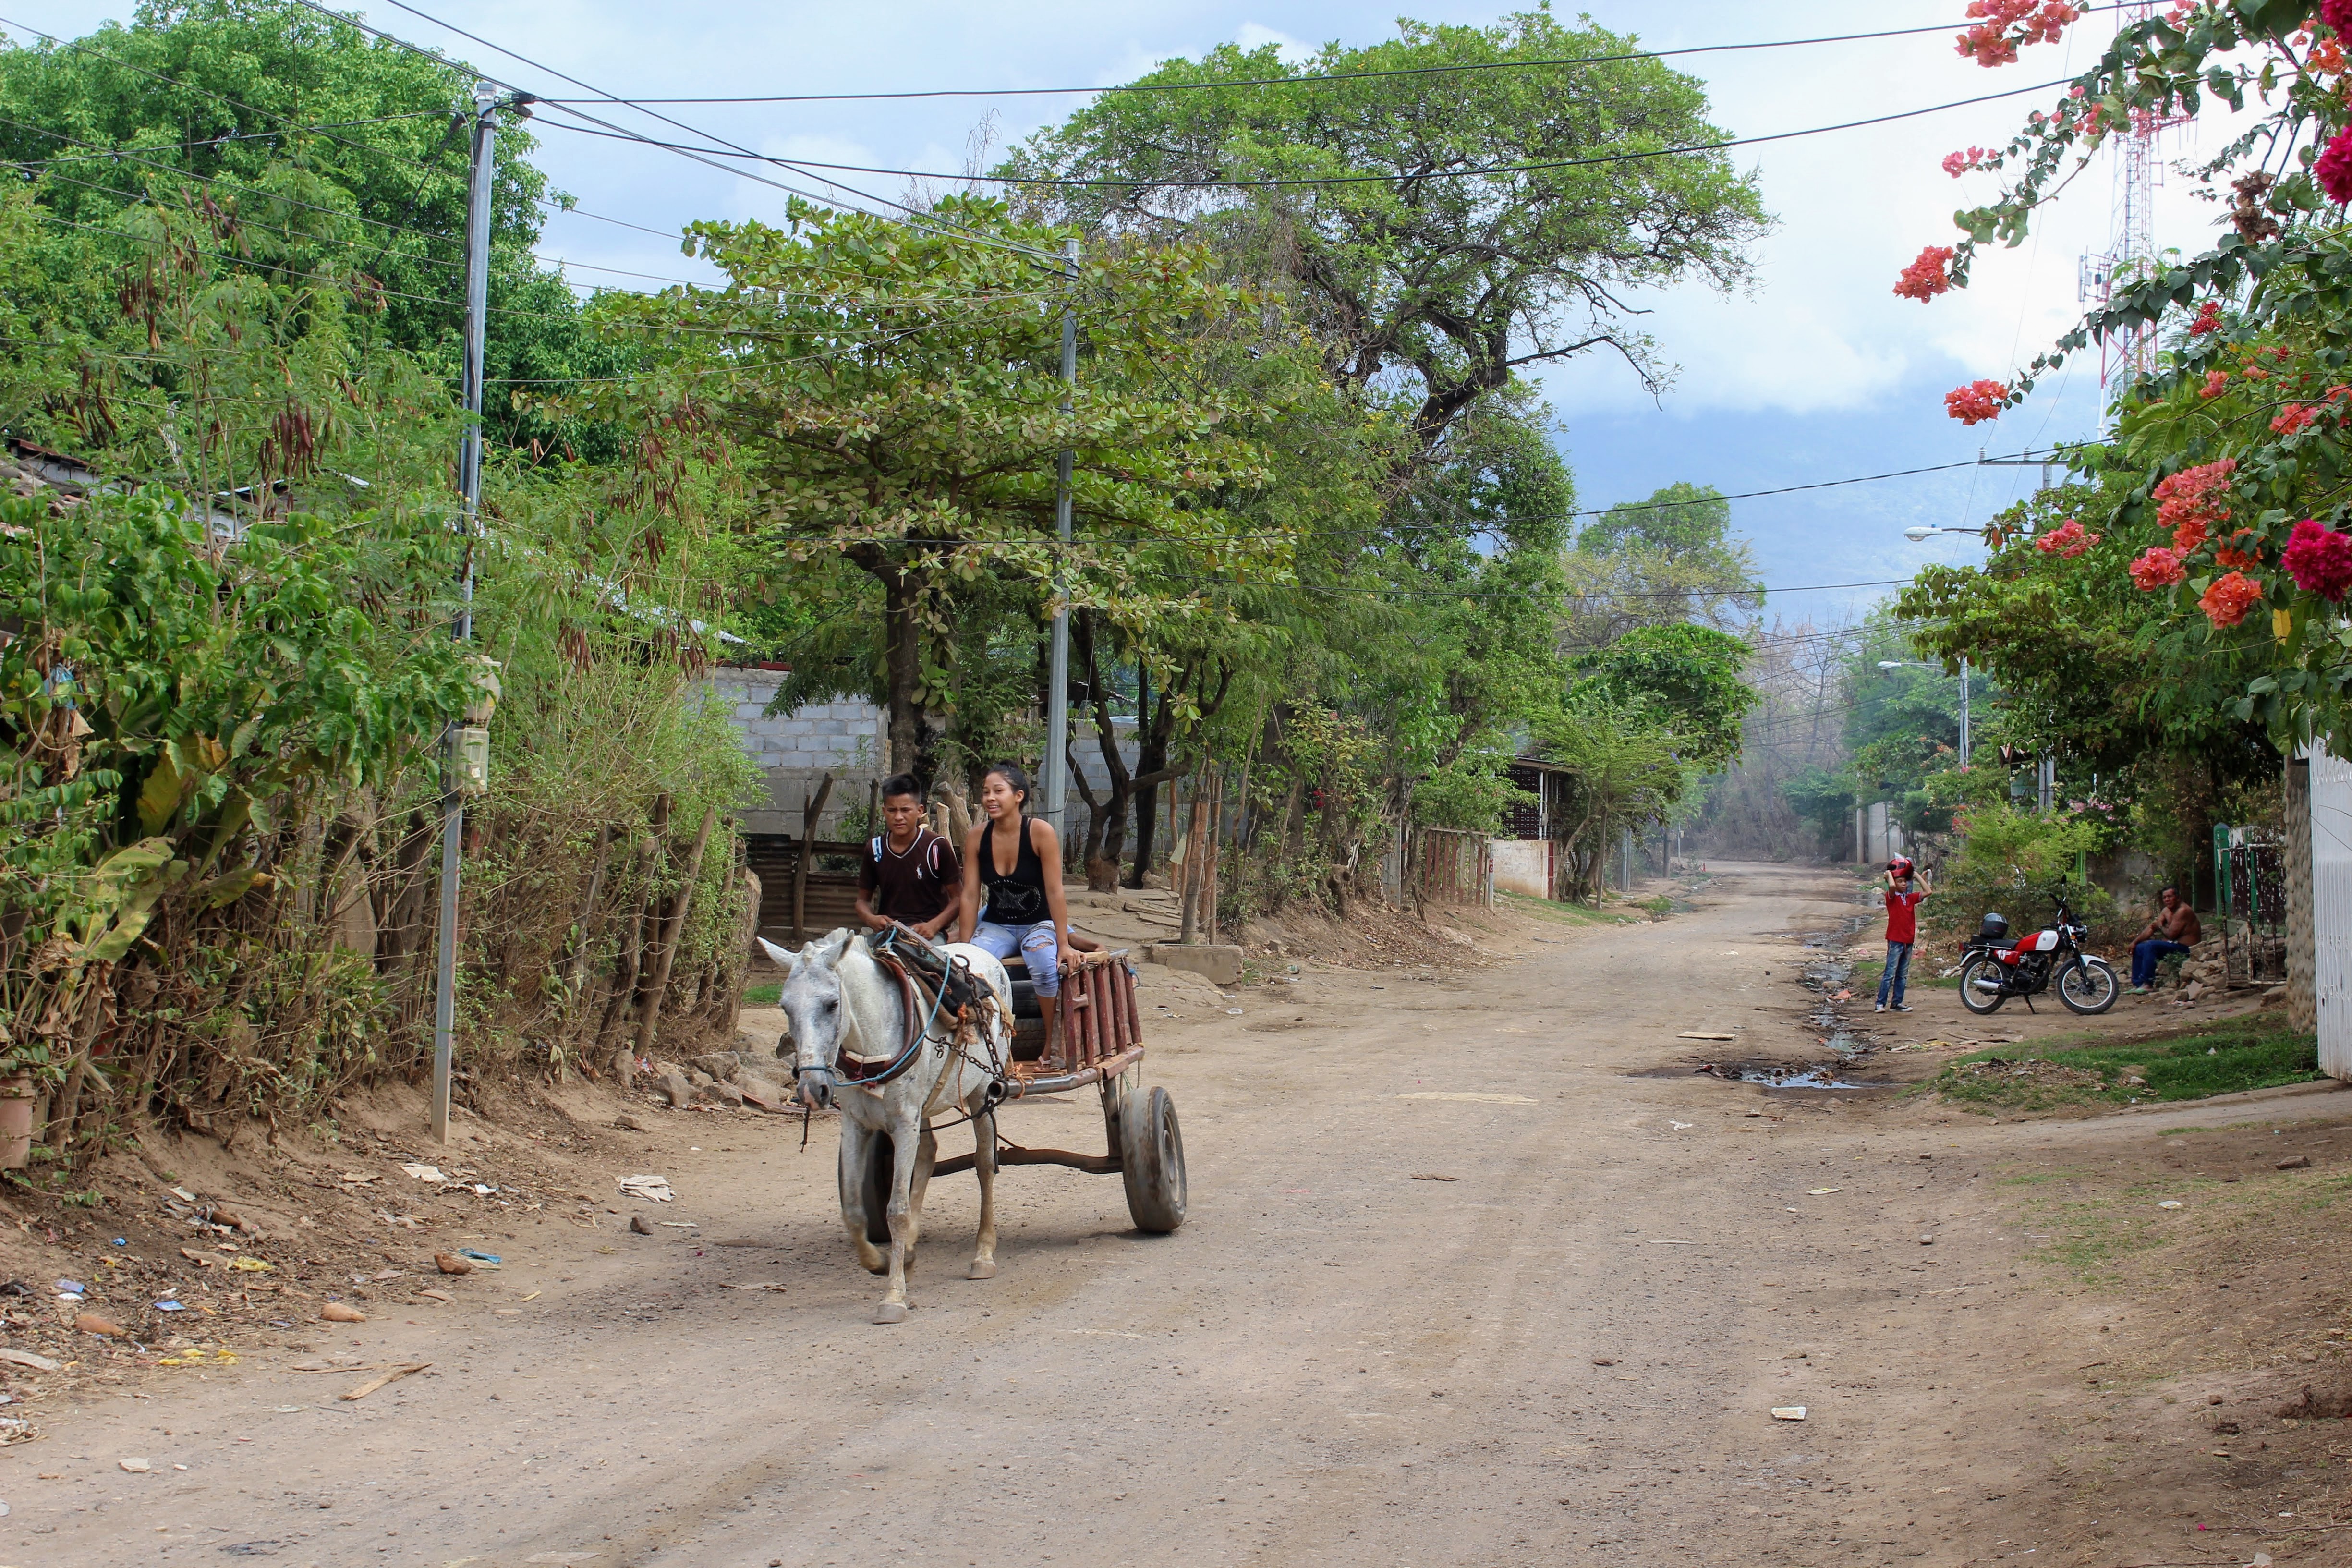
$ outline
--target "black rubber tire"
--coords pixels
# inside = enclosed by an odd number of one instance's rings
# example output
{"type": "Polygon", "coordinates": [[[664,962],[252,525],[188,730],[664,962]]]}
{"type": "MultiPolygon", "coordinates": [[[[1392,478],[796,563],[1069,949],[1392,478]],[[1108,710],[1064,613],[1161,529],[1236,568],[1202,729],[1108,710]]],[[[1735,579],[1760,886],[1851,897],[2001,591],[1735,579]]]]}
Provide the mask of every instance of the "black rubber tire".
{"type": "Polygon", "coordinates": [[[868,1157],[862,1185],[866,1237],[874,1246],[887,1247],[891,1239],[887,1214],[895,1158],[894,1142],[886,1134],[875,1133],[870,1138],[868,1157]]]}
{"type": "Polygon", "coordinates": [[[2085,957],[2079,966],[2072,965],[2059,973],[2056,983],[2060,1001],[2072,1011],[2082,1016],[2095,1016],[2110,1010],[2122,992],[2122,986],[2111,965],[2102,959],[2085,957]],[[2074,980],[2085,969],[2104,984],[2104,992],[2095,1002],[2079,1004],[2068,987],[2069,981],[2074,980]]]}
{"type": "Polygon", "coordinates": [[[1165,1234],[1176,1230],[1185,1219],[1188,1197],[1185,1164],[1180,1129],[1171,1096],[1158,1086],[1125,1098],[1119,1119],[1119,1145],[1123,1183],[1131,1216],[1139,1231],[1165,1234]]]}
{"type": "Polygon", "coordinates": [[[1981,955],[1963,965],[1958,977],[1961,1001],[1967,1011],[1979,1016],[1986,1016],[1997,1011],[2007,999],[2006,995],[1980,991],[1975,983],[1980,969],[1999,977],[2003,972],[1999,960],[1989,955],[1981,955]]]}

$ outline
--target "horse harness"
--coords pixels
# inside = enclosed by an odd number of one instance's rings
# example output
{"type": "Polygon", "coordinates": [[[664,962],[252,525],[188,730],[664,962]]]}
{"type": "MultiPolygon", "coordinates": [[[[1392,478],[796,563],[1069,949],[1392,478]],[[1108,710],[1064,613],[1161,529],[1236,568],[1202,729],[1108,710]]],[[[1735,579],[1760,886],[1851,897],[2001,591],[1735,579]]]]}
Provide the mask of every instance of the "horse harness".
{"type": "Polygon", "coordinates": [[[999,1006],[992,991],[972,974],[964,956],[946,953],[901,925],[894,926],[866,941],[870,957],[899,984],[907,1021],[905,1037],[896,1051],[887,1058],[860,1058],[839,1053],[828,1073],[845,1086],[877,1089],[907,1073],[920,1058],[927,1041],[934,1051],[944,1053],[951,1044],[964,1047],[984,1041],[988,1051],[987,1068],[991,1080],[986,1101],[989,1110],[1002,1102],[1010,1085],[994,1031],[985,1026],[999,1006]],[[943,1015],[952,1027],[949,1034],[932,1032],[943,1015]]]}

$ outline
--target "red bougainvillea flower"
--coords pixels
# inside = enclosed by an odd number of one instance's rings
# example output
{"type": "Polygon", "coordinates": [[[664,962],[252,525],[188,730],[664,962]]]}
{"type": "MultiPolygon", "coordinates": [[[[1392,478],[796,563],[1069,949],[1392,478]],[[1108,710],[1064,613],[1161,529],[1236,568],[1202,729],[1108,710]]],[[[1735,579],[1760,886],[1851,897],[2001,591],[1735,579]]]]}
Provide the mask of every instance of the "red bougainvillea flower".
{"type": "Polygon", "coordinates": [[[2158,504],[2158,523],[2173,531],[2175,550],[2184,555],[2203,544],[2212,527],[2228,518],[2229,479],[2235,469],[2233,460],[2223,460],[2188,468],[2168,477],[2156,486],[2152,494],[2158,504]]]}
{"type": "Polygon", "coordinates": [[[2215,558],[2217,564],[2227,570],[2241,570],[2257,567],[2263,563],[2261,540],[2252,530],[2240,530],[2231,535],[2229,542],[2217,545],[2215,558]]]}
{"type": "Polygon", "coordinates": [[[2213,582],[2200,598],[2199,605],[2216,628],[2238,626],[2251,608],[2261,601],[2263,590],[2261,582],[2246,577],[2242,572],[2232,571],[2213,582]]]}
{"type": "Polygon", "coordinates": [[[2321,153],[2314,167],[2314,174],[2329,197],[2339,204],[2352,201],[2352,127],[2336,133],[2321,153]]]}
{"type": "Polygon", "coordinates": [[[2145,593],[2177,584],[2185,580],[2186,574],[2179,551],[2153,545],[2129,564],[2127,570],[2136,585],[2145,593]]]}
{"type": "Polygon", "coordinates": [[[2319,9],[2320,20],[2340,35],[2352,34],[2352,0],[2321,0],[2319,9]]]}
{"type": "Polygon", "coordinates": [[[1988,68],[2014,62],[2020,47],[2055,39],[2080,13],[2063,0],[1972,0],[1964,14],[1974,23],[1957,39],[1957,52],[1988,68]]]}
{"type": "Polygon", "coordinates": [[[2201,397],[2209,399],[2219,395],[2227,390],[2230,379],[2226,372],[2217,370],[2207,373],[2200,393],[2201,397]]]}
{"type": "Polygon", "coordinates": [[[2315,418],[2315,411],[2307,405],[2290,405],[2272,420],[2271,427],[2275,434],[2292,435],[2308,426],[2315,418]]]}
{"type": "Polygon", "coordinates": [[[1898,296],[1926,301],[1950,289],[1951,284],[1945,268],[1955,254],[1953,247],[1927,246],[1910,265],[1904,268],[1893,290],[1898,296]]]}
{"type": "Polygon", "coordinates": [[[2035,548],[2042,552],[2070,559],[2080,555],[2100,542],[2101,535],[2085,532],[2078,520],[2068,519],[2058,528],[2038,537],[2034,542],[2035,548]]]}
{"type": "Polygon", "coordinates": [[[1996,418],[2006,402],[2008,390],[1999,382],[1989,379],[1979,379],[1947,394],[1947,411],[1950,416],[1969,426],[1996,418]]]}
{"type": "Polygon", "coordinates": [[[2189,329],[2190,335],[2203,335],[2220,331],[2221,324],[2221,310],[2218,301],[2208,300],[2202,306],[2189,329]]]}
{"type": "Polygon", "coordinates": [[[2309,519],[2296,523],[2280,562],[2300,589],[2337,604],[2352,587],[2352,538],[2309,519]]]}

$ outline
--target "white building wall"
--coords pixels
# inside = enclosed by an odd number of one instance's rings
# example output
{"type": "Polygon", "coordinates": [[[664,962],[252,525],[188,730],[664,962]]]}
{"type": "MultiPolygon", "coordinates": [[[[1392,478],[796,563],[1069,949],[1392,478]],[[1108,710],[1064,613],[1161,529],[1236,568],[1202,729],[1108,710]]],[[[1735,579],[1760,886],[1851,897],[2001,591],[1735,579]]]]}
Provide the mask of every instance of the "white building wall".
{"type": "Polygon", "coordinates": [[[2315,748],[2309,757],[2314,952],[2319,1064],[2322,1070],[2340,1079],[2352,1079],[2352,764],[2315,748]]]}

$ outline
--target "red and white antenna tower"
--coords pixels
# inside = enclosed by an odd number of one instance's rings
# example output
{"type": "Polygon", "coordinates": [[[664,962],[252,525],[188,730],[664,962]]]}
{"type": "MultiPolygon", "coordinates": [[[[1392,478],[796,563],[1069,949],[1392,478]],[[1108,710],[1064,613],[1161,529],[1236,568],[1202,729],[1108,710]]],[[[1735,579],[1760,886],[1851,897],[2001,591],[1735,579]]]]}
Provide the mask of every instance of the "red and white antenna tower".
{"type": "MultiPolygon", "coordinates": [[[[2185,122],[2188,116],[2161,116],[2145,110],[2133,111],[2131,124],[2112,135],[2117,156],[2114,208],[2116,222],[2108,251],[2082,258],[2078,279],[2078,300],[2106,307],[2118,279],[2127,283],[2156,268],[2158,258],[2152,228],[2155,191],[2161,179],[2158,138],[2166,128],[2185,122]]],[[[2111,334],[2101,341],[2101,387],[2144,375],[2153,369],[2156,338],[2153,323],[2144,323],[2123,332],[2111,334]]],[[[2154,0],[2138,0],[2125,10],[2120,19],[2126,26],[2153,17],[2154,0]]]]}

